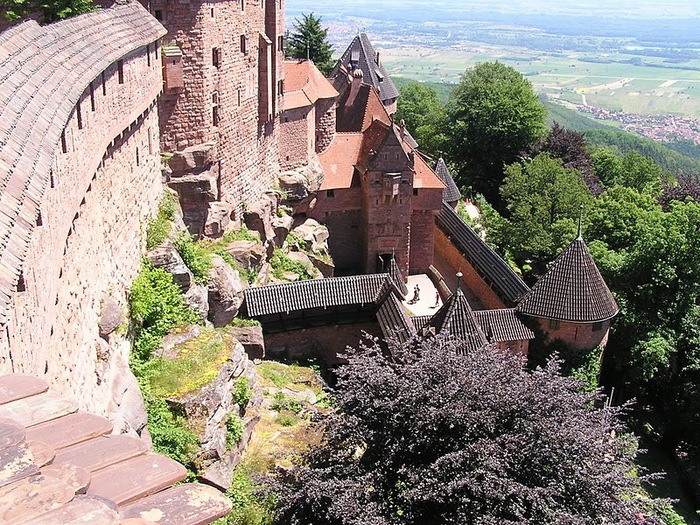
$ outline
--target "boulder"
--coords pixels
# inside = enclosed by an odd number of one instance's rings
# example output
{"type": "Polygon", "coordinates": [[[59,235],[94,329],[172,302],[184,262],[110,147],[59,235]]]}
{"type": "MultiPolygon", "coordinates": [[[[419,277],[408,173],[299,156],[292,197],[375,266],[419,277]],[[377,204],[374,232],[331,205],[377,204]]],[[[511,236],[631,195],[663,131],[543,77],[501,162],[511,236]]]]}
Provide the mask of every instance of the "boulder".
{"type": "Polygon", "coordinates": [[[254,241],[240,240],[242,241],[235,241],[225,247],[225,251],[230,254],[239,266],[247,270],[251,270],[256,267],[260,267],[265,260],[266,256],[266,251],[261,243],[254,241]]]}
{"type": "Polygon", "coordinates": [[[207,216],[204,226],[204,235],[211,238],[216,238],[221,237],[228,227],[230,223],[230,216],[233,210],[229,205],[223,202],[213,202],[209,204],[207,216]]]}
{"type": "Polygon", "coordinates": [[[216,143],[210,142],[186,148],[181,151],[175,152],[169,162],[169,166],[175,176],[184,173],[201,170],[213,164],[216,159],[216,143]]]}
{"type": "Polygon", "coordinates": [[[264,262],[261,266],[257,276],[255,280],[254,286],[265,286],[271,283],[272,277],[272,267],[268,262],[264,262]]]}
{"type": "Polygon", "coordinates": [[[193,275],[182,259],[174,246],[168,242],[149,251],[146,256],[150,263],[155,267],[160,268],[171,274],[174,280],[180,287],[183,292],[188,291],[194,281],[193,275]]]}
{"type": "Polygon", "coordinates": [[[281,173],[278,179],[280,188],[285,195],[287,200],[299,200],[309,196],[309,183],[306,177],[300,171],[302,170],[294,170],[281,173]]]}
{"type": "Polygon", "coordinates": [[[195,310],[198,314],[201,321],[206,321],[209,310],[208,288],[204,285],[198,285],[196,284],[191,286],[189,290],[185,293],[184,297],[186,304],[195,310]]]}
{"type": "Polygon", "coordinates": [[[121,323],[123,318],[120,306],[111,296],[104,295],[101,300],[100,317],[98,323],[100,337],[105,337],[113,332],[121,323]]]}
{"type": "Polygon", "coordinates": [[[302,200],[294,206],[293,213],[295,215],[306,215],[310,213],[315,207],[317,203],[317,198],[314,193],[308,197],[302,200]]]}
{"type": "Polygon", "coordinates": [[[279,204],[279,195],[275,192],[266,192],[262,198],[255,203],[245,212],[243,217],[246,225],[249,230],[258,232],[261,240],[264,243],[270,239],[274,240],[275,236],[274,230],[271,223],[272,219],[276,217],[279,204]]]}
{"type": "Polygon", "coordinates": [[[306,251],[321,252],[328,253],[328,248],[327,241],[329,234],[327,227],[320,224],[315,219],[305,218],[302,223],[295,227],[292,231],[299,240],[303,241],[302,249],[306,251]]]}
{"type": "Polygon", "coordinates": [[[313,265],[309,257],[306,253],[298,251],[292,251],[287,254],[290,260],[303,264],[306,267],[310,274],[314,273],[313,269],[313,265]]]}
{"type": "Polygon", "coordinates": [[[283,216],[274,218],[272,221],[272,227],[274,231],[274,241],[276,247],[281,248],[293,226],[294,220],[292,216],[284,215],[283,216]]]}
{"type": "Polygon", "coordinates": [[[238,271],[235,270],[219,256],[215,255],[212,258],[211,278],[208,288],[209,310],[208,317],[215,327],[223,326],[231,322],[238,312],[243,301],[243,291],[247,286],[241,279],[238,271]]]}
{"type": "Polygon", "coordinates": [[[247,354],[249,359],[263,359],[265,356],[265,344],[262,329],[260,326],[252,326],[248,327],[229,327],[226,332],[230,334],[241,343],[247,354]]]}
{"type": "Polygon", "coordinates": [[[208,170],[198,174],[192,174],[172,179],[168,184],[170,188],[177,192],[180,201],[184,207],[191,205],[201,205],[215,201],[219,199],[218,182],[219,176],[218,165],[214,165],[208,170]]]}
{"type": "Polygon", "coordinates": [[[330,259],[331,258],[324,253],[325,257],[313,253],[309,255],[309,258],[314,267],[319,271],[324,278],[329,278],[334,276],[334,272],[335,268],[334,265],[330,259]]]}

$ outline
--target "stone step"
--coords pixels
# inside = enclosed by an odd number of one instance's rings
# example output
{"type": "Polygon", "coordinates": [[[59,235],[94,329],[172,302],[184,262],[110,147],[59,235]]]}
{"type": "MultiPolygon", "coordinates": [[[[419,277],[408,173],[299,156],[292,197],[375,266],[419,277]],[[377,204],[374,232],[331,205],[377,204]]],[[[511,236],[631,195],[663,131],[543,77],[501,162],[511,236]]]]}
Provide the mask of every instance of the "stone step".
{"type": "Polygon", "coordinates": [[[77,405],[74,401],[59,397],[49,392],[45,392],[29,397],[20,399],[1,405],[0,406],[0,418],[5,418],[14,420],[23,426],[28,427],[58,418],[77,411],[77,405]]]}
{"type": "Polygon", "coordinates": [[[71,488],[58,479],[40,474],[22,480],[0,488],[0,523],[11,525],[26,522],[42,523],[36,517],[62,506],[72,500],[75,495],[71,488]]]}
{"type": "Polygon", "coordinates": [[[24,441],[25,439],[25,430],[23,426],[19,425],[16,421],[8,419],[0,419],[0,450],[6,447],[15,446],[24,441]]]}
{"type": "Polygon", "coordinates": [[[144,442],[134,437],[123,435],[112,435],[99,437],[59,450],[56,455],[55,462],[74,464],[92,472],[108,467],[115,464],[146,453],[148,449],[144,442]]]}
{"type": "Polygon", "coordinates": [[[123,518],[147,518],[151,516],[163,516],[158,521],[158,525],[204,525],[224,516],[230,512],[232,506],[230,500],[222,493],[212,487],[200,484],[186,484],[170,488],[122,507],[120,513],[123,518]]]}
{"type": "Polygon", "coordinates": [[[4,448],[0,452],[0,487],[4,486],[22,479],[39,473],[39,468],[35,465],[33,456],[29,447],[26,443],[23,442],[16,445],[4,448]]]}
{"type": "Polygon", "coordinates": [[[118,525],[121,523],[116,507],[113,503],[98,497],[86,495],[78,495],[70,502],[58,508],[34,518],[29,521],[19,523],[26,523],[60,525],[118,525]]]}
{"type": "Polygon", "coordinates": [[[112,422],[102,417],[84,412],[77,412],[43,423],[33,426],[26,431],[26,439],[30,441],[41,441],[58,450],[100,436],[110,434],[113,428],[112,422]]]}
{"type": "Polygon", "coordinates": [[[112,501],[121,506],[157,492],[173,484],[183,480],[186,476],[187,472],[184,466],[164,456],[155,454],[148,454],[130,459],[105,468],[94,473],[88,490],[88,494],[98,495],[112,501]]]}
{"type": "Polygon", "coordinates": [[[12,374],[0,376],[0,405],[42,393],[48,391],[48,384],[43,380],[34,376],[19,374],[12,374]]]}

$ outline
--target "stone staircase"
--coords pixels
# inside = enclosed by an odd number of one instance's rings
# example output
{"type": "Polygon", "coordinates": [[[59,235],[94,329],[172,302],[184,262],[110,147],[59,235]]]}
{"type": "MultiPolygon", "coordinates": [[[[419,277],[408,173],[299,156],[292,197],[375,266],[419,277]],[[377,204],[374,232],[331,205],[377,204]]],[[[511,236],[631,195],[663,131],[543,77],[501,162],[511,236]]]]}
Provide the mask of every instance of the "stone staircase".
{"type": "Polygon", "coordinates": [[[11,525],[26,524],[64,525],[69,524],[119,524],[200,525],[207,524],[227,514],[231,507],[230,501],[214,488],[199,484],[173,485],[186,478],[186,468],[165,456],[149,452],[142,440],[124,435],[111,435],[112,425],[107,419],[85,412],[78,412],[76,403],[51,393],[43,380],[27,375],[13,374],[0,377],[0,523],[11,525]]]}

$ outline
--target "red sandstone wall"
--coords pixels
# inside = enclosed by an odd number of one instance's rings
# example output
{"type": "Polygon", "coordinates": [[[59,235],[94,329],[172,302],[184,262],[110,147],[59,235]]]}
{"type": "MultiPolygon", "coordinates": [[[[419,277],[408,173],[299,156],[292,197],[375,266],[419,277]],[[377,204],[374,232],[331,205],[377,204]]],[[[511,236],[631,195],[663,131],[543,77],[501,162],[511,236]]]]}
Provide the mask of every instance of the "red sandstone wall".
{"type": "Polygon", "coordinates": [[[497,295],[483,280],[460,252],[437,226],[434,226],[435,238],[435,249],[447,262],[455,272],[460,271],[464,274],[463,280],[466,284],[477,296],[485,309],[498,309],[507,308],[497,295]]]}
{"type": "Polygon", "coordinates": [[[35,229],[24,266],[26,291],[15,293],[12,317],[0,345],[3,372],[23,372],[46,376],[54,390],[75,397],[83,408],[106,414],[115,410],[113,381],[131,377],[128,368],[128,345],[120,350],[120,359],[99,362],[97,357],[98,325],[101,295],[104,291],[125,305],[127,288],[138,272],[145,236],[144,226],[154,213],[162,191],[156,98],[161,88],[160,62],[151,58],[151,66],[147,67],[146,50],[142,49],[124,58],[124,83],[119,85],[115,65],[106,70],[106,96],[99,77],[94,85],[95,111],[91,109],[90,89],[86,89],[80,101],[83,129],[79,129],[75,111],[66,128],[66,154],[59,143],[52,169],[52,182],[42,199],[40,224],[35,229]]]}
{"type": "Polygon", "coordinates": [[[363,263],[364,245],[364,217],[362,211],[362,194],[360,187],[334,190],[334,197],[329,198],[326,191],[318,191],[317,203],[309,215],[320,223],[325,224],[332,233],[328,240],[329,249],[335,265],[338,270],[349,269],[360,269],[363,263]]]}
{"type": "Polygon", "coordinates": [[[301,360],[314,358],[322,359],[324,363],[330,366],[346,362],[338,357],[338,353],[344,353],[347,347],[357,348],[363,338],[362,333],[366,332],[375,337],[384,338],[377,323],[363,323],[359,324],[331,326],[265,335],[266,358],[280,358],[296,360],[301,360]]]}
{"type": "Polygon", "coordinates": [[[314,129],[316,114],[314,106],[290,110],[285,110],[280,123],[280,145],[279,152],[281,169],[286,170],[308,165],[310,158],[314,151],[314,129]]]}
{"type": "Polygon", "coordinates": [[[411,217],[410,264],[410,274],[427,273],[428,268],[433,264],[434,245],[435,217],[434,212],[429,211],[414,210],[411,217]]]}
{"type": "Polygon", "coordinates": [[[610,325],[610,321],[606,321],[602,323],[597,331],[593,330],[594,324],[579,324],[575,323],[559,322],[557,328],[547,319],[538,318],[537,320],[540,327],[547,336],[549,341],[560,340],[566,343],[574,349],[589,350],[594,348],[599,345],[605,346],[607,343],[610,325]]]}
{"type": "Polygon", "coordinates": [[[152,13],[159,14],[169,33],[163,40],[173,40],[183,52],[184,89],[181,93],[171,92],[165,93],[159,106],[163,151],[175,151],[209,141],[218,142],[218,154],[221,164],[221,193],[240,211],[247,205],[257,201],[264,190],[272,187],[278,172],[278,146],[279,124],[276,111],[279,107],[278,83],[282,78],[282,57],[278,37],[283,34],[283,2],[276,0],[246,0],[244,11],[239,0],[226,0],[214,3],[188,2],[172,3],[166,0],[153,0],[149,7],[152,13]],[[271,42],[271,56],[274,64],[266,66],[261,60],[261,33],[266,34],[271,42]],[[261,103],[270,104],[274,117],[270,122],[261,121],[259,114],[261,103]],[[218,68],[212,64],[212,50],[215,46],[219,48],[220,64],[218,68]],[[218,126],[213,123],[214,94],[217,100],[218,126]],[[261,85],[260,79],[269,73],[272,85],[261,85]],[[241,50],[241,35],[246,37],[246,52],[241,50]],[[267,90],[272,92],[272,101],[267,101],[267,90]]]}
{"type": "Polygon", "coordinates": [[[317,101],[316,108],[316,152],[320,153],[326,150],[331,143],[335,135],[336,123],[336,105],[334,99],[322,100],[317,101]]]}

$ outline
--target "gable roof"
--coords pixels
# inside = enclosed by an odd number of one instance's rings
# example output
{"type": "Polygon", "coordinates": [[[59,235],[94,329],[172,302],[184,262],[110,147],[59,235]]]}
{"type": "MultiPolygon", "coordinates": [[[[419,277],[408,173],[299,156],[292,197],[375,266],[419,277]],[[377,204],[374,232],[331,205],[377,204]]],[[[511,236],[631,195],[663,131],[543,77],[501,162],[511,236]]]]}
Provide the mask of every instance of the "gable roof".
{"type": "Polygon", "coordinates": [[[351,188],[352,186],[355,169],[363,142],[363,133],[337,133],[334,137],[329,147],[318,155],[319,161],[323,169],[324,175],[320,190],[351,188]]]}
{"type": "Polygon", "coordinates": [[[443,158],[440,156],[435,168],[435,172],[445,186],[445,189],[443,193],[443,199],[445,202],[452,203],[459,201],[462,197],[461,193],[453,179],[443,158]]]}
{"type": "Polygon", "coordinates": [[[284,60],[284,81],[285,85],[284,100],[284,109],[295,109],[310,106],[314,104],[320,99],[329,99],[336,98],[339,94],[311,61],[303,60],[284,60]]]}
{"type": "Polygon", "coordinates": [[[590,323],[601,322],[612,318],[620,311],[617,304],[593,260],[583,239],[579,236],[559,255],[545,275],[540,278],[530,291],[517,306],[518,312],[531,316],[578,323],[590,323]]]}
{"type": "Polygon", "coordinates": [[[11,297],[17,285],[39,211],[41,201],[49,181],[50,170],[61,134],[84,90],[108,66],[129,53],[155,41],[166,33],[166,29],[137,2],[127,2],[42,27],[34,21],[28,21],[0,33],[0,324],[6,322],[11,297]]]}
{"type": "Polygon", "coordinates": [[[480,310],[474,311],[475,318],[490,343],[530,340],[535,338],[534,332],[524,324],[517,314],[516,309],[513,308],[509,309],[487,310],[480,310]]]}
{"type": "Polygon", "coordinates": [[[430,320],[424,328],[425,331],[432,331],[433,328],[436,334],[448,334],[465,344],[466,351],[476,350],[485,346],[488,342],[479,324],[476,319],[473,311],[461,290],[457,290],[443,305],[430,320]]]}
{"type": "Polygon", "coordinates": [[[344,90],[338,101],[336,112],[336,131],[341,132],[360,132],[365,130],[375,121],[380,121],[389,126],[392,122],[391,118],[381,101],[377,92],[369,85],[358,80],[355,89],[351,86],[344,90]]]}
{"type": "Polygon", "coordinates": [[[399,92],[392,81],[380,60],[378,61],[378,55],[364,32],[355,37],[341,57],[331,73],[331,77],[335,77],[339,75],[347,76],[347,72],[351,72],[355,69],[359,69],[363,72],[364,80],[379,92],[382,103],[388,101],[398,98],[399,92]]]}
{"type": "Polygon", "coordinates": [[[442,209],[436,217],[436,223],[457,249],[459,249],[475,270],[506,304],[515,305],[530,289],[522,280],[498,254],[490,248],[478,234],[464,222],[449,204],[443,202],[442,209]]]}

